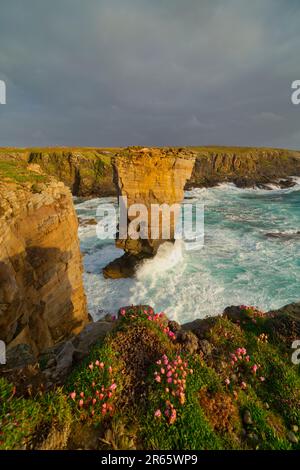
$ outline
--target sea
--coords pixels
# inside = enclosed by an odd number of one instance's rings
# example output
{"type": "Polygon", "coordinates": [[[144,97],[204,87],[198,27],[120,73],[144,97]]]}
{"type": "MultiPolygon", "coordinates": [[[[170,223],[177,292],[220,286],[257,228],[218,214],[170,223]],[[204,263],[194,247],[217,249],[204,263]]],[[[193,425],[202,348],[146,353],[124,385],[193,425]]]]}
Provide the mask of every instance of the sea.
{"type": "Polygon", "coordinates": [[[267,189],[241,189],[232,184],[222,184],[213,188],[197,188],[185,192],[185,199],[182,203],[198,203],[204,207],[204,241],[197,249],[187,249],[186,244],[179,240],[175,244],[165,243],[153,259],[144,261],[137,271],[136,277],[128,279],[105,279],[102,274],[102,270],[109,262],[122,255],[123,251],[115,247],[114,239],[101,240],[97,236],[96,225],[84,224],[96,218],[97,209],[112,204],[117,208],[117,199],[112,197],[90,199],[83,201],[74,197],[76,212],[81,221],[79,228],[79,236],[84,266],[84,283],[89,312],[96,321],[108,312],[114,314],[122,306],[136,304],[149,304],[158,312],[165,312],[168,317],[181,323],[222,313],[225,307],[232,305],[253,305],[265,311],[278,308],[300,300],[300,179],[295,178],[296,185],[288,189],[281,189],[274,185],[267,189]]]}

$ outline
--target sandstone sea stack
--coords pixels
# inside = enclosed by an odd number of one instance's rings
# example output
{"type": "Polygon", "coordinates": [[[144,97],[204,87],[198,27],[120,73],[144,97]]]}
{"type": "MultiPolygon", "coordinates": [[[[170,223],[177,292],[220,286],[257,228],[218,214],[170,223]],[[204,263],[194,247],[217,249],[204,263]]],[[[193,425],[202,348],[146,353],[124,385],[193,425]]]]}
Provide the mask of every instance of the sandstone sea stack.
{"type": "MultiPolygon", "coordinates": [[[[166,240],[161,234],[161,218],[158,222],[158,229],[161,236],[157,239],[152,239],[150,231],[151,223],[156,223],[151,220],[151,204],[159,205],[166,204],[170,206],[181,203],[184,197],[184,188],[192,173],[195,159],[195,155],[191,150],[183,149],[169,149],[147,148],[139,149],[127,149],[116,155],[113,161],[114,179],[119,196],[126,197],[128,209],[132,204],[142,204],[146,206],[149,215],[148,222],[148,228],[149,238],[136,240],[129,237],[125,239],[117,239],[116,246],[124,250],[125,254],[104,268],[104,276],[114,278],[132,276],[139,261],[146,257],[151,257],[155,255],[160,245],[166,240]]],[[[171,219],[170,235],[169,240],[173,240],[176,217],[171,219]]],[[[128,216],[128,222],[132,221],[136,216],[128,216]]]]}
{"type": "Polygon", "coordinates": [[[82,279],[82,263],[77,234],[77,219],[74,209],[70,190],[61,183],[54,181],[39,184],[7,182],[0,182],[0,338],[10,347],[23,343],[29,344],[36,353],[75,333],[79,332],[88,321],[88,317],[82,279]]]}

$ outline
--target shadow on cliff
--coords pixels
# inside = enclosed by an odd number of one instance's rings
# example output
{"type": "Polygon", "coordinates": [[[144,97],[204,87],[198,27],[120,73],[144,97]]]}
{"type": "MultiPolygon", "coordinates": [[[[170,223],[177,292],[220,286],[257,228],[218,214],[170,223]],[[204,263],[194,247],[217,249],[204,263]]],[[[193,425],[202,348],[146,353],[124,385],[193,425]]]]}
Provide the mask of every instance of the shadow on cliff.
{"type": "MultiPolygon", "coordinates": [[[[68,264],[72,256],[71,252],[64,252],[57,248],[46,248],[38,246],[31,246],[21,253],[12,257],[0,260],[0,337],[7,345],[12,346],[22,343],[30,344],[35,353],[44,349],[71,335],[74,330],[79,329],[87,322],[83,319],[87,316],[85,306],[85,299],[83,291],[72,286],[72,281],[69,277],[69,268],[68,264]]],[[[74,278],[79,274],[75,273],[74,278]]]]}

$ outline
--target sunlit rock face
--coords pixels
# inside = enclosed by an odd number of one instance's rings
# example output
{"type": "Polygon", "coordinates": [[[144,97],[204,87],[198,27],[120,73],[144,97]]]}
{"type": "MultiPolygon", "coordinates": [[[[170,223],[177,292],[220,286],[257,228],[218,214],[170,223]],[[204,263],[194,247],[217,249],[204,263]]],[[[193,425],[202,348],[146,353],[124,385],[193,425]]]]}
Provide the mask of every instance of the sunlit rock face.
{"type": "Polygon", "coordinates": [[[78,224],[70,190],[62,183],[52,181],[40,185],[5,183],[0,183],[0,338],[10,347],[23,343],[29,344],[36,353],[81,330],[88,321],[88,317],[82,279],[82,262],[77,233],[78,224]]]}
{"type": "Polygon", "coordinates": [[[162,242],[174,239],[174,232],[178,214],[176,210],[170,218],[166,212],[166,215],[170,222],[170,229],[167,237],[163,231],[163,217],[158,216],[158,212],[153,213],[153,205],[157,206],[157,212],[162,204],[170,206],[182,203],[185,185],[191,176],[194,165],[195,155],[191,150],[177,149],[160,149],[152,148],[136,149],[126,149],[116,156],[113,163],[114,171],[114,180],[117,187],[119,197],[126,198],[128,213],[127,220],[130,225],[141,213],[130,210],[133,204],[141,204],[147,209],[148,219],[144,230],[147,236],[146,238],[133,239],[129,234],[124,238],[118,238],[116,242],[117,247],[125,250],[125,255],[109,264],[104,270],[104,275],[108,277],[127,277],[133,275],[136,265],[141,259],[155,255],[162,242]],[[158,236],[153,237],[153,230],[158,236]]]}

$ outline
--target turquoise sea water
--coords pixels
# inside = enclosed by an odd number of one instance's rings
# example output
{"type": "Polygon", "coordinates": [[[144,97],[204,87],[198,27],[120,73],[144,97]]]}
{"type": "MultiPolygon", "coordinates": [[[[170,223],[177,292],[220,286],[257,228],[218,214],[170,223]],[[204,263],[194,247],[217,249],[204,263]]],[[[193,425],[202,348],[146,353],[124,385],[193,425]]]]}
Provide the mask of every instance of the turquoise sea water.
{"type": "MultiPolygon", "coordinates": [[[[185,251],[180,242],[173,247],[165,245],[160,254],[152,260],[148,260],[138,272],[136,279],[105,280],[100,271],[109,262],[122,254],[121,250],[116,249],[112,240],[101,241],[96,236],[96,226],[80,227],[79,232],[85,267],[84,280],[90,313],[97,319],[106,311],[115,312],[120,306],[138,303],[149,303],[157,310],[163,310],[172,318],[182,322],[220,313],[228,305],[251,304],[265,310],[280,307],[286,304],[300,300],[300,232],[300,197],[300,183],[291,189],[283,190],[275,188],[271,190],[239,189],[228,183],[215,188],[203,189],[195,189],[186,193],[186,202],[197,201],[205,204],[205,240],[204,247],[196,251],[185,251]]],[[[117,201],[113,198],[92,199],[75,205],[79,217],[88,219],[95,216],[98,205],[117,201]]]]}

